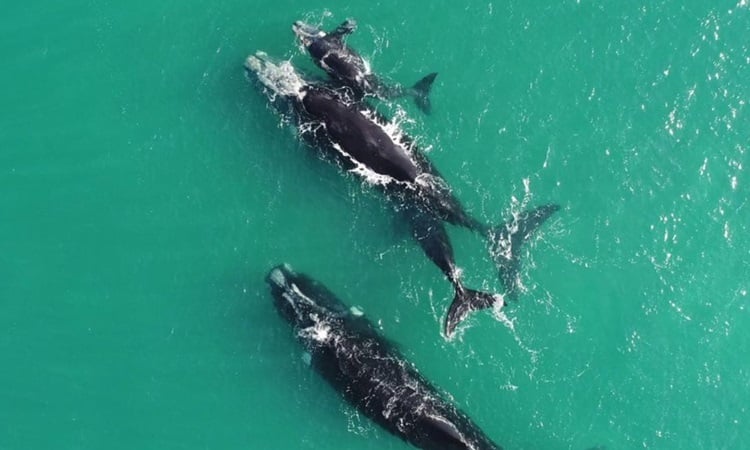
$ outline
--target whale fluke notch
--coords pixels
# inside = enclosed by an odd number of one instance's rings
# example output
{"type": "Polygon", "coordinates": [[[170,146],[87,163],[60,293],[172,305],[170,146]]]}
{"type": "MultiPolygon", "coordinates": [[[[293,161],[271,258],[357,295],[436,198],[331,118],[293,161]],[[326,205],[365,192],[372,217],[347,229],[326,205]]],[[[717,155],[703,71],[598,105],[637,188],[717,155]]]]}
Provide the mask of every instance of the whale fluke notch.
{"type": "Polygon", "coordinates": [[[490,243],[490,252],[499,272],[499,276],[506,290],[507,298],[514,299],[517,294],[518,286],[517,278],[520,266],[520,248],[548,218],[561,208],[556,204],[546,204],[531,210],[523,212],[503,225],[492,227],[487,232],[490,243]]]}
{"type": "Polygon", "coordinates": [[[412,86],[411,92],[414,97],[414,101],[420,110],[427,114],[431,113],[431,104],[429,96],[433,83],[437,75],[436,71],[425,76],[412,86]]]}

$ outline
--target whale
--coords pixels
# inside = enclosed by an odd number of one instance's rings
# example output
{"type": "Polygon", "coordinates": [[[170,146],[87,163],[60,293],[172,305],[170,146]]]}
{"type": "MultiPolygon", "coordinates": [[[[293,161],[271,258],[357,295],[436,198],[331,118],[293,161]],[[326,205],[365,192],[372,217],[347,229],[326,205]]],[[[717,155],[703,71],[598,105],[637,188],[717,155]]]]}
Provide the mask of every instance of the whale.
{"type": "Polygon", "coordinates": [[[299,41],[317,65],[332,77],[350,88],[358,98],[366,96],[373,96],[381,99],[388,100],[405,96],[411,96],[420,110],[429,114],[431,110],[431,104],[429,94],[437,73],[430,73],[421,79],[411,87],[405,87],[398,84],[392,85],[387,84],[378,77],[372,73],[370,66],[365,59],[345,42],[345,38],[356,30],[357,24],[353,19],[348,19],[332,31],[328,33],[313,25],[300,21],[294,22],[292,29],[299,41]]]}
{"type": "Polygon", "coordinates": [[[276,309],[282,318],[291,325],[295,336],[308,354],[311,367],[351,405],[382,428],[418,448],[428,450],[502,450],[467,415],[453,404],[402,355],[394,344],[380,334],[377,328],[356,308],[350,308],[323,284],[303,274],[296,273],[287,263],[271,268],[266,277],[276,309]]]}
{"type": "Polygon", "coordinates": [[[473,311],[494,307],[498,309],[505,305],[501,295],[466,288],[462,283],[454,261],[452,247],[443,223],[464,227],[490,240],[490,249],[499,271],[499,277],[508,292],[512,291],[519,272],[519,248],[560,207],[554,204],[544,205],[515,217],[510,222],[496,226],[489,226],[476,219],[466,211],[441,174],[411,139],[362,102],[358,102],[330,87],[309,81],[302,76],[289,61],[277,62],[260,51],[246,60],[246,68],[255,75],[274,102],[286,98],[295,114],[294,119],[303,138],[321,150],[326,158],[334,160],[343,170],[353,173],[383,192],[395,205],[410,226],[412,234],[425,253],[451,283],[454,289],[454,297],[448,309],[443,328],[445,335],[450,338],[459,323],[473,311]]]}
{"type": "Polygon", "coordinates": [[[465,287],[460,279],[460,272],[456,265],[452,245],[443,222],[430,215],[424,214],[413,207],[405,207],[401,212],[403,217],[409,225],[413,237],[428,257],[442,272],[454,288],[455,296],[448,310],[445,321],[444,332],[448,338],[452,335],[457,326],[471,311],[494,307],[500,310],[505,304],[504,297],[494,294],[490,294],[465,287]]]}

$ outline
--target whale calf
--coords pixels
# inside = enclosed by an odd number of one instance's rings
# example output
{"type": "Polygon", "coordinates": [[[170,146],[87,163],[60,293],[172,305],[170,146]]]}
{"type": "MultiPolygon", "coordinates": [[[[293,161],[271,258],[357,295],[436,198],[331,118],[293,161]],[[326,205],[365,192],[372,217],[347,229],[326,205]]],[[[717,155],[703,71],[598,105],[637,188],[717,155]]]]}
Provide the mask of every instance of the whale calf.
{"type": "Polygon", "coordinates": [[[297,21],[293,24],[292,29],[315,63],[332,77],[341,82],[352,89],[359,98],[369,94],[385,100],[406,96],[411,96],[419,108],[426,113],[431,112],[431,104],[429,98],[429,94],[437,73],[430,73],[412,86],[407,88],[400,85],[388,85],[371,72],[369,64],[353,49],[345,43],[345,37],[356,30],[356,21],[348,19],[331,32],[327,33],[319,28],[301,21],[297,21]]]}
{"type": "Polygon", "coordinates": [[[501,450],[500,446],[495,443],[464,413],[445,399],[393,345],[378,332],[375,326],[358,311],[350,309],[323,285],[307,276],[296,273],[289,265],[279,265],[268,273],[266,280],[270,287],[274,303],[281,316],[292,325],[297,338],[309,353],[311,366],[348,402],[373,421],[391,433],[419,448],[427,450],[501,450]]]}

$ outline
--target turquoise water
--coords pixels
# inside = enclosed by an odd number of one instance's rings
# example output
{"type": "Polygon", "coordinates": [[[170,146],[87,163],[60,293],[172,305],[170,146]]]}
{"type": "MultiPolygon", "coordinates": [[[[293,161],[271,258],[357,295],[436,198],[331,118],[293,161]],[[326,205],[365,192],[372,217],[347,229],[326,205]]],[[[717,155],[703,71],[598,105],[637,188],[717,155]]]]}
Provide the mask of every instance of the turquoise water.
{"type": "MultiPolygon", "coordinates": [[[[72,1],[57,5],[35,1],[4,6],[0,22],[0,46],[5,62],[0,78],[0,306],[0,449],[182,449],[205,448],[323,449],[405,449],[409,447],[357,415],[302,361],[301,349],[274,310],[263,277],[271,265],[285,260],[325,283],[349,303],[360,306],[426,375],[455,399],[493,439],[508,449],[742,448],[750,441],[750,281],[748,180],[749,16],[747,1],[589,2],[441,2],[404,4],[400,2],[136,2],[72,1]],[[426,118],[409,102],[400,103],[413,121],[406,124],[470,210],[486,222],[498,223],[522,208],[556,201],[564,207],[526,249],[522,276],[527,291],[501,314],[478,313],[452,342],[439,335],[442,316],[452,296],[450,286],[416,246],[377,193],[317,159],[273,113],[242,71],[243,58],[259,49],[292,60],[302,68],[315,69],[295,45],[289,25],[300,17],[332,28],[346,17],[356,17],[360,29],[349,39],[384,77],[409,84],[432,70],[439,72],[432,96],[434,113],[426,118]]],[[[501,289],[482,240],[462,229],[449,229],[468,286],[501,289]]]]}

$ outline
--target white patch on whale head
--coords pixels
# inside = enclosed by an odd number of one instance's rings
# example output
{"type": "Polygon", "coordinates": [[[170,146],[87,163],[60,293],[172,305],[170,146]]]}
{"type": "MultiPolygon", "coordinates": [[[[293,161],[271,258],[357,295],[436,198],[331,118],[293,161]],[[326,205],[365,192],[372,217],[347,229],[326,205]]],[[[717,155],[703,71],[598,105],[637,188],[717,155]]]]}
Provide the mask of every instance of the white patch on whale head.
{"type": "Polygon", "coordinates": [[[301,98],[303,93],[303,88],[307,84],[298,73],[290,61],[286,60],[277,63],[271,60],[264,52],[258,51],[256,54],[248,57],[245,64],[246,68],[254,72],[261,83],[275,94],[284,96],[301,98]]]}
{"type": "Polygon", "coordinates": [[[286,278],[283,272],[280,269],[274,268],[269,275],[269,279],[274,283],[279,286],[284,286],[286,283],[286,278]]]}

